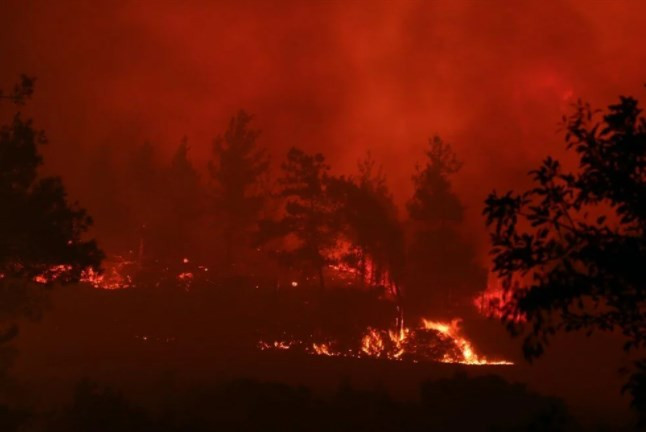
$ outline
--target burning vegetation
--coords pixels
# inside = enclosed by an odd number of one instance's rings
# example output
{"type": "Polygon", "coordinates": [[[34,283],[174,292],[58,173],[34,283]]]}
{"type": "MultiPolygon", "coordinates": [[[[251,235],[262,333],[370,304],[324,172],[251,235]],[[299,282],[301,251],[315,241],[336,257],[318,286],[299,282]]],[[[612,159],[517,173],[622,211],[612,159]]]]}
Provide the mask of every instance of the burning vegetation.
{"type": "MultiPolygon", "coordinates": [[[[121,291],[192,298],[187,303],[217,298],[224,326],[233,314],[250,315],[243,338],[230,338],[256,351],[294,351],[312,355],[418,363],[433,362],[475,366],[503,366],[515,363],[482,354],[461,328],[465,317],[503,320],[511,330],[533,328],[525,343],[527,357],[539,356],[549,336],[562,327],[568,330],[596,326],[607,331],[619,326],[635,348],[644,347],[643,290],[641,275],[630,274],[628,291],[618,296],[610,287],[622,265],[604,268],[608,247],[643,258],[643,204],[637,200],[643,181],[643,156],[629,160],[631,191],[628,197],[598,189],[606,176],[623,185],[621,167],[605,165],[596,143],[615,157],[622,152],[613,148],[633,139],[643,145],[645,124],[633,99],[624,99],[604,118],[608,126],[600,135],[582,119],[593,115],[583,106],[567,125],[579,152],[584,152],[582,175],[566,174],[552,158],[533,174],[540,187],[520,195],[490,195],[485,212],[494,244],[494,274],[488,276],[463,228],[464,208],[451,186],[451,179],[463,166],[450,146],[437,136],[429,140],[424,158],[412,175],[413,193],[401,214],[383,171],[369,153],[359,161],[355,174],[336,175],[323,155],[291,147],[278,170],[272,170],[267,150],[258,145],[259,131],[252,128],[252,117],[242,110],[231,119],[225,132],[215,140],[210,160],[202,170],[190,161],[188,140],[182,140],[169,165],[158,160],[153,145],[140,145],[120,164],[102,152],[88,181],[94,194],[89,207],[95,206],[96,222],[76,203],[71,203],[59,177],[41,177],[39,146],[45,143],[44,134],[19,114],[0,130],[0,199],[11,208],[0,227],[0,288],[15,299],[3,322],[0,345],[16,337],[18,319],[39,315],[27,287],[88,286],[115,296],[121,291]],[[564,275],[572,279],[584,277],[594,289],[586,294],[594,306],[614,310],[630,307],[630,315],[588,314],[582,300],[576,315],[572,313],[573,299],[555,293],[563,324],[548,324],[554,304],[540,304],[542,292],[549,292],[555,285],[551,278],[564,275]],[[610,206],[619,221],[607,227],[604,214],[591,223],[571,219],[584,207],[610,206]],[[523,233],[517,218],[525,218],[537,232],[523,233]],[[90,232],[105,241],[107,256],[95,240],[88,240],[90,232]],[[533,275],[534,287],[524,281],[533,275]]],[[[165,334],[149,334],[136,326],[128,327],[130,338],[144,344],[182,344],[191,338],[157,324],[165,334]]],[[[31,95],[33,80],[25,77],[9,99],[19,105],[31,95]]],[[[635,394],[641,394],[643,375],[636,373],[627,387],[635,394]]]]}
{"type": "MultiPolygon", "coordinates": [[[[429,141],[426,157],[413,176],[414,194],[407,204],[409,218],[403,221],[388,186],[385,174],[370,154],[359,161],[356,175],[333,175],[324,155],[291,148],[280,168],[280,175],[273,186],[267,181],[271,173],[267,150],[258,145],[259,132],[252,127],[252,117],[242,111],[232,118],[225,132],[215,139],[205,181],[189,159],[189,142],[184,138],[168,166],[161,165],[150,143],[136,148],[121,168],[112,164],[109,154],[101,153],[89,181],[102,199],[96,209],[96,231],[111,252],[106,260],[94,243],[81,240],[93,222],[83,210],[67,203],[58,179],[38,180],[39,146],[44,140],[40,131],[18,117],[3,133],[5,147],[31,148],[31,163],[17,166],[29,180],[21,186],[25,197],[48,193],[47,185],[57,184],[51,192],[52,206],[67,206],[67,230],[49,232],[51,254],[42,257],[30,256],[19,230],[20,214],[16,213],[11,251],[25,246],[25,255],[16,254],[2,268],[3,277],[29,276],[39,285],[79,283],[106,290],[134,289],[169,286],[188,292],[213,287],[241,279],[260,290],[273,289],[277,296],[292,296],[299,291],[307,293],[301,307],[312,309],[319,322],[289,324],[303,329],[284,341],[277,336],[293,333],[293,328],[273,328],[274,337],[260,323],[260,349],[298,349],[311,354],[350,357],[372,357],[390,360],[431,361],[471,365],[511,363],[487,360],[459,330],[460,318],[446,322],[429,320],[426,316],[473,313],[472,299],[483,284],[485,273],[476,262],[473,248],[459,232],[464,210],[448,179],[462,167],[450,146],[437,137],[429,141]],[[326,323],[337,306],[325,305],[327,292],[363,292],[386,313],[381,316],[351,323],[351,330],[326,323]],[[206,231],[216,242],[215,248],[203,240],[206,231]],[[419,326],[405,326],[405,322],[420,322],[419,326]],[[109,214],[100,211],[107,206],[109,214]]],[[[370,304],[356,304],[353,313],[359,317],[370,304]]],[[[25,81],[25,95],[30,95],[31,81],[25,81]]],[[[38,195],[39,203],[48,200],[38,195]]]]}
{"type": "Polygon", "coordinates": [[[350,348],[344,349],[335,341],[319,342],[309,342],[294,339],[272,341],[274,342],[259,341],[258,347],[262,350],[280,350],[299,349],[310,354],[332,356],[362,358],[371,358],[418,362],[437,362],[468,365],[513,365],[513,363],[505,360],[490,360],[476,353],[471,342],[462,335],[459,327],[460,319],[455,319],[448,323],[423,319],[421,325],[415,328],[403,327],[398,330],[388,330],[372,328],[368,328],[360,341],[360,345],[354,349],[350,348]]]}

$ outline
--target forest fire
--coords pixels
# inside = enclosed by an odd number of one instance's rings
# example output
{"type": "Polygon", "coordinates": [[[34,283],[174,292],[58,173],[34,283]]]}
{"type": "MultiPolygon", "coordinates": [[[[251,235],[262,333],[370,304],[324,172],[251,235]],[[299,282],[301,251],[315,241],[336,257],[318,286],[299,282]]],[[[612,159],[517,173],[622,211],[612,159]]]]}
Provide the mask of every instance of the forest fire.
{"type": "MultiPolygon", "coordinates": [[[[462,334],[460,325],[462,321],[459,317],[447,322],[422,318],[417,327],[398,326],[399,328],[386,330],[368,326],[356,346],[349,347],[342,344],[332,338],[324,341],[312,337],[310,341],[296,338],[287,338],[270,342],[262,340],[256,345],[261,351],[272,350],[300,350],[308,354],[335,357],[370,358],[400,361],[423,362],[434,362],[470,365],[511,365],[515,363],[505,360],[491,360],[477,353],[473,343],[462,334]]],[[[96,289],[111,290],[134,288],[136,275],[141,269],[137,262],[120,256],[115,256],[110,259],[102,272],[89,268],[82,271],[79,283],[88,284],[96,289]]],[[[474,299],[474,304],[483,316],[501,318],[503,313],[504,300],[508,296],[496,285],[493,290],[490,282],[488,289],[474,299]]],[[[208,271],[207,267],[200,265],[194,269],[187,266],[192,261],[184,257],[181,261],[182,270],[174,276],[176,285],[188,291],[194,281],[196,273],[192,269],[203,273],[208,271]]],[[[52,283],[72,269],[70,265],[56,265],[32,279],[39,284],[52,283]]],[[[342,265],[334,265],[329,268],[340,275],[358,276],[358,272],[350,266],[342,265]]],[[[158,286],[162,278],[162,271],[157,273],[159,280],[153,283],[158,286]]],[[[289,285],[293,288],[299,288],[298,281],[292,281],[289,285]]],[[[392,300],[392,291],[386,290],[390,295],[388,300],[392,300]]]]}
{"type": "Polygon", "coordinates": [[[283,340],[270,342],[262,341],[258,342],[258,348],[263,351],[268,350],[281,350],[300,349],[307,354],[330,356],[362,358],[372,358],[389,360],[417,362],[434,362],[480,366],[481,365],[511,365],[515,363],[505,360],[492,360],[476,353],[473,344],[461,334],[460,325],[461,319],[455,319],[450,322],[445,322],[422,319],[420,326],[414,328],[404,327],[397,331],[368,328],[362,337],[358,348],[334,348],[340,344],[333,342],[308,342],[301,340],[283,340]]]}
{"type": "MultiPolygon", "coordinates": [[[[101,272],[89,267],[81,271],[79,282],[91,285],[93,287],[99,289],[112,290],[130,288],[134,286],[132,277],[126,269],[129,266],[133,266],[135,263],[116,255],[104,264],[105,269],[101,272]]],[[[33,277],[33,281],[39,284],[50,284],[58,281],[72,270],[72,266],[62,264],[53,266],[41,273],[33,277]]]]}
{"type": "Polygon", "coordinates": [[[173,2],[30,2],[11,0],[2,2],[0,54],[0,273],[0,432],[45,431],[302,431],[556,431],[641,430],[646,428],[646,274],[638,263],[646,259],[646,126],[644,95],[646,2],[563,0],[553,2],[393,1],[173,2]]]}

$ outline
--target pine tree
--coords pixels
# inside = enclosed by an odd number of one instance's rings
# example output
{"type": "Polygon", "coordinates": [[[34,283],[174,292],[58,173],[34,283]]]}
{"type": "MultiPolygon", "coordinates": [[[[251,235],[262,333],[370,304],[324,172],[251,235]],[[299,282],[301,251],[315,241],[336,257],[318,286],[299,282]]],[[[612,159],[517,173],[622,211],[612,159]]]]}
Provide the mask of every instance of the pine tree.
{"type": "Polygon", "coordinates": [[[158,234],[165,239],[166,244],[164,248],[168,251],[168,255],[174,260],[192,255],[193,236],[205,207],[205,200],[206,194],[202,186],[200,176],[189,159],[189,147],[187,138],[183,138],[173,156],[169,165],[164,171],[164,184],[166,193],[165,208],[164,229],[158,234]]]}
{"type": "Polygon", "coordinates": [[[464,207],[451,187],[450,176],[458,172],[462,165],[449,145],[436,136],[430,141],[425,163],[417,171],[413,177],[414,193],[407,206],[412,225],[411,239],[408,250],[408,264],[406,290],[407,309],[414,315],[427,313],[432,310],[446,313],[452,308],[470,304],[470,297],[485,284],[486,273],[476,262],[474,246],[463,238],[460,232],[460,225],[464,216],[464,207]]]}
{"type": "Polygon", "coordinates": [[[339,204],[339,215],[345,236],[350,245],[350,250],[343,258],[346,263],[357,268],[360,282],[387,287],[398,293],[397,286],[401,277],[403,261],[403,231],[397,216],[397,211],[392,195],[388,189],[385,176],[381,168],[377,169],[374,159],[369,153],[365,158],[359,161],[358,166],[359,175],[355,177],[338,177],[330,179],[330,193],[339,204]]]}
{"type": "Polygon", "coordinates": [[[284,216],[278,221],[267,220],[261,221],[260,230],[261,242],[290,237],[296,240],[295,247],[287,247],[280,252],[280,261],[286,265],[300,269],[305,273],[317,276],[321,291],[325,288],[324,268],[332,262],[331,255],[336,245],[339,226],[336,220],[335,203],[328,194],[329,168],[323,155],[319,153],[311,155],[293,147],[288,153],[287,159],[282,165],[283,176],[279,179],[280,195],[284,201],[284,216]]]}
{"type": "Polygon", "coordinates": [[[208,166],[212,184],[213,202],[215,210],[222,220],[222,230],[225,249],[225,263],[227,271],[232,271],[237,262],[239,249],[250,243],[252,233],[265,202],[265,196],[262,192],[261,186],[268,172],[269,160],[264,149],[257,145],[259,131],[250,127],[252,117],[241,110],[236,116],[231,119],[225,134],[216,138],[213,147],[213,157],[208,166]]]}

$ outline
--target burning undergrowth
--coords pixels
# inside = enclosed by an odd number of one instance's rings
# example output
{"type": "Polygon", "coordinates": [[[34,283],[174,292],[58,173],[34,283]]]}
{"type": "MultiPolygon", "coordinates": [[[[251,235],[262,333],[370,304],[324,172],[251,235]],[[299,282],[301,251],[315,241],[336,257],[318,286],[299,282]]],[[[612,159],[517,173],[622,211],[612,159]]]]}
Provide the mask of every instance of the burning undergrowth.
{"type": "Polygon", "coordinates": [[[420,326],[410,327],[401,326],[399,330],[387,330],[368,327],[357,344],[353,345],[330,338],[317,339],[313,337],[306,339],[291,338],[287,336],[281,339],[271,341],[261,340],[258,344],[259,350],[293,350],[315,355],[361,358],[371,358],[400,361],[421,362],[435,362],[472,365],[510,365],[514,363],[504,360],[491,360],[477,353],[472,343],[462,334],[460,326],[461,319],[455,319],[450,322],[445,322],[422,319],[420,326]]]}
{"type": "MultiPolygon", "coordinates": [[[[390,289],[382,286],[382,291],[349,289],[349,271],[336,267],[328,269],[332,274],[330,278],[343,288],[331,289],[321,300],[320,293],[311,297],[305,285],[295,281],[274,284],[274,297],[266,314],[278,316],[293,315],[288,321],[277,319],[277,326],[266,326],[267,320],[260,319],[257,324],[258,329],[257,348],[261,351],[280,351],[287,350],[312,355],[355,358],[369,358],[396,361],[419,362],[435,362],[470,365],[512,365],[510,361],[489,358],[479,353],[472,342],[463,333],[460,318],[444,321],[422,318],[414,325],[404,325],[402,315],[396,306],[390,289]],[[316,320],[335,324],[322,329],[316,325],[316,320]],[[325,317],[325,311],[334,311],[334,317],[325,317]],[[283,329],[299,329],[295,333],[283,329]]],[[[90,269],[83,271],[79,282],[97,289],[113,290],[173,287],[190,295],[199,296],[203,290],[223,289],[227,282],[210,273],[207,266],[198,264],[186,257],[171,265],[150,264],[144,265],[129,256],[114,256],[105,262],[101,272],[90,269]]],[[[35,277],[34,281],[40,284],[54,283],[70,269],[65,266],[56,266],[35,277]]],[[[247,281],[256,296],[260,297],[267,286],[247,281]]]]}

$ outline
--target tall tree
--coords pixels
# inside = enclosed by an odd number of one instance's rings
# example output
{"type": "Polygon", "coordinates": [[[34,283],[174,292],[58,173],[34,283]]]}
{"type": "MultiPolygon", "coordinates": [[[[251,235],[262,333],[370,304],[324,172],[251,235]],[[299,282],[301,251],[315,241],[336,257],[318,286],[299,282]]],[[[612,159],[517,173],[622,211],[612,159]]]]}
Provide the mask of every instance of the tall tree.
{"type": "Polygon", "coordinates": [[[458,172],[463,165],[457,158],[450,145],[444,142],[439,136],[435,136],[429,143],[429,148],[426,153],[426,159],[422,167],[416,166],[416,172],[413,176],[414,190],[413,196],[407,204],[407,208],[411,219],[419,223],[425,228],[432,228],[444,226],[450,223],[460,223],[463,219],[464,208],[456,194],[451,190],[450,176],[458,172]]]}
{"type": "Polygon", "coordinates": [[[164,231],[167,244],[166,250],[171,251],[172,258],[185,257],[189,255],[193,246],[192,237],[195,229],[199,224],[199,220],[204,208],[206,194],[204,190],[198,173],[189,159],[189,148],[188,141],[185,137],[180,143],[170,163],[165,172],[166,208],[166,216],[164,224],[164,231]]]}
{"type": "Polygon", "coordinates": [[[293,239],[295,244],[287,246],[280,254],[281,261],[287,265],[299,268],[306,273],[317,275],[320,289],[325,289],[324,269],[331,261],[331,253],[336,245],[339,226],[336,217],[335,203],[328,194],[329,168],[323,155],[319,153],[311,155],[293,147],[288,153],[287,159],[282,165],[283,176],[279,179],[280,189],[279,195],[284,199],[284,215],[279,221],[261,220],[260,229],[261,242],[265,242],[278,238],[293,239]]]}
{"type": "Polygon", "coordinates": [[[134,147],[131,151],[126,162],[125,173],[128,185],[127,190],[129,202],[130,218],[133,222],[133,226],[129,227],[132,237],[136,243],[137,256],[140,265],[157,258],[160,248],[154,243],[159,239],[156,235],[162,216],[162,203],[165,198],[163,172],[157,158],[155,147],[149,141],[134,147]]]}
{"type": "Polygon", "coordinates": [[[330,179],[330,194],[339,204],[339,214],[345,236],[349,244],[349,249],[344,257],[344,261],[358,270],[360,283],[368,282],[374,285],[382,285],[392,289],[394,294],[398,294],[398,286],[402,275],[404,238],[402,228],[397,216],[397,211],[392,195],[388,189],[385,175],[381,168],[377,168],[374,160],[370,154],[358,162],[358,177],[338,177],[330,179]]]}
{"type": "Polygon", "coordinates": [[[625,349],[635,351],[640,360],[635,363],[635,371],[625,388],[633,394],[633,403],[646,426],[646,273],[642,264],[646,259],[646,122],[636,99],[623,97],[617,104],[609,106],[608,111],[601,117],[586,104],[581,103],[572,115],[564,118],[567,148],[575,152],[579,163],[578,169],[568,171],[556,160],[548,157],[531,175],[535,185],[529,190],[502,194],[492,193],[487,199],[484,211],[491,234],[494,269],[512,295],[506,307],[506,319],[509,330],[524,337],[523,348],[527,359],[534,359],[542,354],[552,335],[559,331],[592,330],[611,331],[618,329],[625,338],[625,349]],[[522,315],[525,320],[508,319],[522,315]]]}
{"type": "Polygon", "coordinates": [[[129,205],[123,192],[127,188],[124,184],[125,180],[121,174],[115,157],[117,152],[110,144],[96,145],[87,150],[91,153],[85,156],[87,163],[84,170],[83,201],[92,215],[95,222],[94,227],[97,237],[101,238],[103,247],[107,250],[118,251],[127,250],[132,247],[132,240],[123,234],[134,225],[129,212],[129,205]]]}
{"type": "Polygon", "coordinates": [[[216,138],[213,147],[213,157],[208,166],[213,187],[213,197],[216,210],[222,219],[223,237],[226,251],[225,262],[227,270],[231,271],[236,263],[237,248],[241,245],[249,244],[250,234],[258,219],[265,200],[265,195],[261,189],[261,184],[268,172],[269,160],[265,150],[257,145],[259,131],[250,127],[252,116],[241,110],[231,119],[225,134],[216,138]]]}
{"type": "Polygon", "coordinates": [[[412,225],[411,239],[408,252],[408,265],[406,289],[406,298],[407,310],[415,315],[427,313],[432,310],[448,312],[453,308],[471,303],[466,298],[473,294],[485,283],[486,275],[483,269],[478,266],[475,259],[475,248],[460,234],[460,228],[464,215],[464,207],[451,187],[450,177],[459,171],[462,165],[449,145],[436,135],[429,143],[425,161],[413,177],[414,193],[407,206],[412,225]]]}
{"type": "MultiPolygon", "coordinates": [[[[0,126],[0,202],[2,206],[0,217],[0,318],[4,324],[24,313],[34,314],[38,307],[33,302],[31,282],[35,280],[48,284],[53,282],[68,283],[78,281],[84,269],[91,267],[97,271],[103,256],[95,241],[82,238],[93,222],[86,212],[76,203],[70,203],[60,177],[42,177],[38,171],[43,162],[39,148],[47,142],[43,131],[36,129],[30,119],[25,120],[18,111],[9,123],[0,126]]],[[[32,94],[34,79],[24,77],[8,98],[16,104],[21,104],[32,94]]],[[[10,339],[16,332],[16,325],[10,325],[0,335],[0,343],[10,339]]]]}

